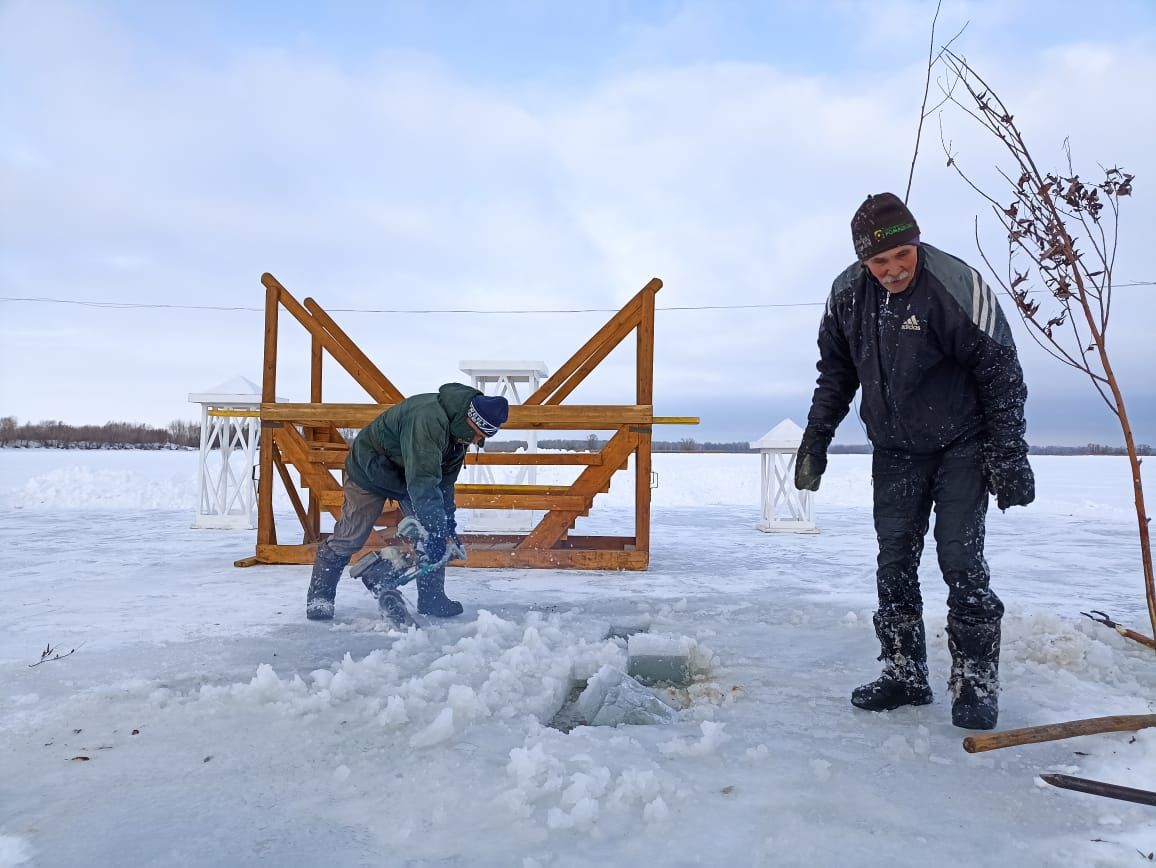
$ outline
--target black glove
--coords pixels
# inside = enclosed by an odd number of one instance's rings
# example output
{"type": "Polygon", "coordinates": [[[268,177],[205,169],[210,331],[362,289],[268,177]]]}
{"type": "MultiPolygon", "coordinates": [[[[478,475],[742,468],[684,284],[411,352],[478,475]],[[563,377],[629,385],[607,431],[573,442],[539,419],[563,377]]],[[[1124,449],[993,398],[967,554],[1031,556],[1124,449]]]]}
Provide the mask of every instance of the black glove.
{"type": "Polygon", "coordinates": [[[1009,458],[1000,458],[994,457],[989,460],[988,473],[989,490],[996,496],[998,509],[1004,510],[1012,506],[1026,506],[1034,501],[1035,495],[1034,474],[1026,456],[1020,455],[1009,458]]]}
{"type": "Polygon", "coordinates": [[[445,564],[448,560],[447,541],[445,537],[437,534],[430,534],[424,542],[420,555],[421,559],[427,563],[440,566],[445,564]]]}
{"type": "Polygon", "coordinates": [[[808,425],[801,440],[796,459],[794,482],[796,488],[800,490],[818,491],[821,478],[827,467],[827,451],[833,434],[808,425]]]}

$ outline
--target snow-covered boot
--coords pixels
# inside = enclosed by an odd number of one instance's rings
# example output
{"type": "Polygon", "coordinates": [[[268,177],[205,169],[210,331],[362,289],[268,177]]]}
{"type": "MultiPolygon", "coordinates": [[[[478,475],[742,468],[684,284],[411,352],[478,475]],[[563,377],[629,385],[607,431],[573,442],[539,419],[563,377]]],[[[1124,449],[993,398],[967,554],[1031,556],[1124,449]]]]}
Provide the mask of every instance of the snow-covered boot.
{"type": "Polygon", "coordinates": [[[390,588],[382,591],[378,599],[378,605],[383,618],[393,626],[399,629],[405,629],[411,626],[415,626],[415,622],[409,611],[402,593],[397,588],[390,588]]]}
{"type": "Polygon", "coordinates": [[[949,686],[953,696],[952,721],[955,726],[968,729],[986,730],[994,728],[997,722],[999,685],[998,668],[1001,633],[999,622],[970,623],[949,617],[947,621],[947,631],[952,664],[949,686]]]}
{"type": "Polygon", "coordinates": [[[336,589],[346,561],[335,557],[324,548],[319,548],[313,569],[307,593],[306,615],[309,620],[329,620],[333,618],[336,589]]]}
{"type": "Polygon", "coordinates": [[[443,618],[453,617],[461,614],[464,610],[461,603],[447,597],[444,591],[445,569],[443,568],[418,579],[418,613],[443,618]]]}
{"type": "Polygon", "coordinates": [[[925,630],[922,620],[907,622],[884,620],[876,613],[873,620],[881,646],[880,660],[885,662],[880,678],[856,688],[852,691],[851,702],[857,707],[872,711],[892,710],[907,705],[925,705],[932,702],[933,694],[928,682],[925,630]]]}

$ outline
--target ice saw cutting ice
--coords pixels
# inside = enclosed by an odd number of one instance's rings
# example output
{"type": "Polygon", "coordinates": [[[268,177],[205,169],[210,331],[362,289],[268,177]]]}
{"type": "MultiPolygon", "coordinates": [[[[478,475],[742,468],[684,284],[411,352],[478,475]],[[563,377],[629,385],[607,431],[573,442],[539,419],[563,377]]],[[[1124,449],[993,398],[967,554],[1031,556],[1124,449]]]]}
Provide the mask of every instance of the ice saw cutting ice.
{"type": "Polygon", "coordinates": [[[469,445],[479,445],[496,433],[508,417],[508,402],[459,383],[446,383],[435,393],[414,395],[389,408],[358,433],[346,457],[342,512],[331,534],[319,544],[307,595],[306,616],[312,620],[330,620],[334,614],[336,589],[345,566],[365,544],[387,500],[397,501],[405,515],[397,529],[397,536],[410,545],[406,548],[392,546],[362,557],[350,570],[378,599],[383,616],[399,628],[416,624],[400,588],[412,581],[418,588],[417,614],[449,618],[463,613],[463,605],[445,595],[445,567],[451,559],[467,557],[456,531],[454,488],[469,445]]]}

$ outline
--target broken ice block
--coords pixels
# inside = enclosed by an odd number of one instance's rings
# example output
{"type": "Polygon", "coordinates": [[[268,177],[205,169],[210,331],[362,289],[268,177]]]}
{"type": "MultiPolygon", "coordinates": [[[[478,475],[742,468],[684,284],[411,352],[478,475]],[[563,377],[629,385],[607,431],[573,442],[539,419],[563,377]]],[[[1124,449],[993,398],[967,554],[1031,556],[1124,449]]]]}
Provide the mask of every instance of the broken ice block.
{"type": "Polygon", "coordinates": [[[603,666],[589,682],[570,710],[571,716],[592,726],[643,725],[669,722],[677,718],[677,712],[633,678],[612,666],[603,666]]]}
{"type": "Polygon", "coordinates": [[[629,636],[627,646],[628,664],[627,673],[643,684],[669,683],[686,685],[691,680],[692,670],[691,659],[696,647],[695,641],[689,637],[670,634],[637,633],[629,636]]]}
{"type": "Polygon", "coordinates": [[[617,638],[626,639],[635,634],[645,632],[649,629],[647,625],[635,623],[619,623],[617,624],[612,622],[609,626],[605,639],[617,638]]]}

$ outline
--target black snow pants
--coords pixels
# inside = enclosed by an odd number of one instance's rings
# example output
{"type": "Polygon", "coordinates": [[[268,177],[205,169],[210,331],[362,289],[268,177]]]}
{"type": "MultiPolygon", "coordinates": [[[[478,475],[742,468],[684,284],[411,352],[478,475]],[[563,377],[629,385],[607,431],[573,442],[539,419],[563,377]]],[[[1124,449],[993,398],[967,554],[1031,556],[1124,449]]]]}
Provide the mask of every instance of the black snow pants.
{"type": "Polygon", "coordinates": [[[979,437],[954,444],[937,453],[925,455],[879,450],[873,454],[874,519],[879,549],[877,564],[878,617],[885,622],[908,623],[922,619],[922,599],[918,577],[918,569],[933,504],[935,513],[935,536],[939,565],[948,588],[949,618],[971,625],[998,624],[1005,608],[1000,600],[989,588],[989,571],[984,556],[985,526],[988,497],[979,437]]]}

